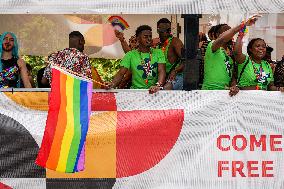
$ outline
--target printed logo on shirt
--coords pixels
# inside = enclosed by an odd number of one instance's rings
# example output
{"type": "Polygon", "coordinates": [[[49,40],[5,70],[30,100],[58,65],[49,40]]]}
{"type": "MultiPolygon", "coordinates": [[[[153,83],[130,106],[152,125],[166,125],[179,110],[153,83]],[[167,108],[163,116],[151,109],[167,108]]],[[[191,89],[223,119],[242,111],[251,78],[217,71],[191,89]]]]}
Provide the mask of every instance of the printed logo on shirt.
{"type": "Polygon", "coordinates": [[[270,79],[270,73],[267,73],[267,74],[263,71],[261,74],[261,78],[260,76],[257,80],[257,82],[262,83],[266,83],[269,81],[267,81],[269,77],[270,79]]]}
{"type": "Polygon", "coordinates": [[[154,70],[158,67],[158,63],[156,61],[155,63],[151,65],[150,59],[149,58],[145,58],[144,60],[144,64],[142,65],[138,65],[137,68],[138,70],[142,70],[144,72],[142,76],[143,79],[147,79],[147,77],[152,76],[152,77],[156,77],[157,75],[157,74],[154,70]]]}

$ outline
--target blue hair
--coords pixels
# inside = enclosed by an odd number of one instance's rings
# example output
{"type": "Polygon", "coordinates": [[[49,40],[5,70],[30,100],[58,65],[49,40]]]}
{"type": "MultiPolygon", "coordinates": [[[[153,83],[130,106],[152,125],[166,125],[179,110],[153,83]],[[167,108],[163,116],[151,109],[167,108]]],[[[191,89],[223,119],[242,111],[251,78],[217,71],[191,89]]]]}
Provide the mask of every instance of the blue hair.
{"type": "Polygon", "coordinates": [[[12,50],[12,57],[19,59],[17,58],[19,58],[18,49],[18,44],[17,39],[15,34],[11,32],[5,32],[1,34],[0,39],[0,45],[1,43],[0,52],[0,72],[2,72],[2,65],[1,58],[2,60],[3,47],[2,47],[4,39],[8,33],[9,34],[14,38],[14,46],[12,50]]]}

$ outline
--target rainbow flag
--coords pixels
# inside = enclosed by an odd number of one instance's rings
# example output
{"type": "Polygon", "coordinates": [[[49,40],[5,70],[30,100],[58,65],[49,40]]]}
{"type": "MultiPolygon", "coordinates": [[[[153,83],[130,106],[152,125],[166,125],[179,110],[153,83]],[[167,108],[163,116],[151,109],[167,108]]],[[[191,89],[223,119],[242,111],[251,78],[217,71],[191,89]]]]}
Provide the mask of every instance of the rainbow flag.
{"type": "Polygon", "coordinates": [[[120,31],[122,31],[130,27],[129,26],[129,25],[122,17],[114,15],[114,16],[109,17],[108,20],[112,25],[114,27],[120,31]]]}
{"type": "Polygon", "coordinates": [[[77,77],[67,73],[59,68],[53,67],[52,70],[52,76],[51,91],[49,99],[49,109],[46,124],[44,135],[39,153],[36,160],[36,164],[49,169],[61,172],[73,173],[84,170],[85,154],[85,142],[88,129],[91,110],[92,82],[77,77]]]}

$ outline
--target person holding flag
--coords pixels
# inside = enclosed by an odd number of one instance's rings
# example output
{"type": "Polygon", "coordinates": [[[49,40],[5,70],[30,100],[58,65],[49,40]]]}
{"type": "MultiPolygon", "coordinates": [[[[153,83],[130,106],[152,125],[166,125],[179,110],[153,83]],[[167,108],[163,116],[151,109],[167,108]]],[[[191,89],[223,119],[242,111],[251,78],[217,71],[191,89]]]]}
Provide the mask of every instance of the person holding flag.
{"type": "Polygon", "coordinates": [[[69,48],[67,48],[63,50],[51,54],[48,58],[49,65],[45,69],[43,77],[41,81],[42,84],[46,84],[51,83],[52,76],[51,72],[51,64],[56,65],[64,69],[68,72],[69,71],[71,71],[77,75],[83,77],[92,78],[92,72],[90,63],[89,58],[86,54],[83,53],[84,49],[85,39],[84,41],[84,36],[78,31],[74,31],[69,34],[69,48]]]}

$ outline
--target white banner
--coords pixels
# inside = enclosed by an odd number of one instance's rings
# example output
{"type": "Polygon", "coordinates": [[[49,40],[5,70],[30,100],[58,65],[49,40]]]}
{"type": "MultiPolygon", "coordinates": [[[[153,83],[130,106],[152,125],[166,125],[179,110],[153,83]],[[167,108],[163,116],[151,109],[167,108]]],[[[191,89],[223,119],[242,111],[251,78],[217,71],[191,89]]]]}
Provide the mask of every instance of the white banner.
{"type": "Polygon", "coordinates": [[[283,152],[284,116],[284,94],[277,92],[253,91],[242,91],[234,97],[229,97],[228,91],[161,91],[157,94],[149,95],[147,91],[137,92],[121,91],[117,93],[93,93],[92,113],[87,143],[86,159],[90,163],[85,172],[68,175],[49,171],[44,171],[33,164],[33,160],[40,145],[44,130],[47,113],[47,93],[0,93],[0,143],[1,147],[0,158],[0,182],[14,188],[26,188],[18,183],[32,182],[40,182],[39,188],[60,188],[64,185],[71,189],[82,185],[86,188],[91,188],[95,185],[99,188],[130,189],[166,189],[186,189],[190,188],[203,189],[242,189],[247,188],[270,189],[284,189],[284,156],[283,152]],[[20,178],[35,178],[27,181],[20,178]],[[8,136],[14,136],[8,142],[8,136]]]}

